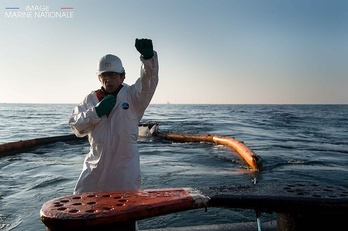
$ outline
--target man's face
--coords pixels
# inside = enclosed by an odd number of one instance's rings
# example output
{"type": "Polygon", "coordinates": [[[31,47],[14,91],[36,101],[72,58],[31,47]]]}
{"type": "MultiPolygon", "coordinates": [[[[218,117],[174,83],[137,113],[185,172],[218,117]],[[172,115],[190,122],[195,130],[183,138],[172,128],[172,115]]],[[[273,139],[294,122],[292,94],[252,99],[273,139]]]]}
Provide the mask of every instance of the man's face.
{"type": "Polygon", "coordinates": [[[108,93],[111,93],[117,90],[119,86],[123,83],[125,76],[125,74],[124,73],[108,72],[104,72],[98,76],[99,80],[104,88],[108,93]]]}

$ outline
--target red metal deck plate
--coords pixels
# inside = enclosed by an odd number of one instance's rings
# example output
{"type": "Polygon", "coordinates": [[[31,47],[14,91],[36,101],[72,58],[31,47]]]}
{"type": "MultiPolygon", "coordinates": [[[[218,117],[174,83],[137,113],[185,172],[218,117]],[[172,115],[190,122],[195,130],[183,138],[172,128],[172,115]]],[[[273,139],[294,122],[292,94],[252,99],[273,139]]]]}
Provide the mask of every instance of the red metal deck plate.
{"type": "Polygon", "coordinates": [[[176,189],[160,189],[137,191],[123,191],[111,192],[89,193],[85,193],[60,197],[49,201],[44,204],[40,212],[40,218],[47,227],[66,227],[70,228],[79,227],[88,227],[103,224],[102,225],[161,215],[191,209],[195,206],[192,196],[183,189],[175,188],[176,189]]]}

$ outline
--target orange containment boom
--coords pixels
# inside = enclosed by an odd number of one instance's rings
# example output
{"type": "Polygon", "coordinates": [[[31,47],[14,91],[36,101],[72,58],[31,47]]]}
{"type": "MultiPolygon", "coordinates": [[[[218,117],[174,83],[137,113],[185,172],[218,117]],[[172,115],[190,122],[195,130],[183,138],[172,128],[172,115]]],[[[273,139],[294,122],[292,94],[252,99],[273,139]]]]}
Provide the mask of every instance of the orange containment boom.
{"type": "Polygon", "coordinates": [[[101,227],[118,227],[122,223],[183,211],[211,207],[231,208],[254,209],[260,212],[275,212],[285,214],[289,213],[294,214],[298,217],[305,217],[309,219],[310,225],[317,224],[321,227],[321,222],[326,221],[331,228],[337,222],[344,223],[348,210],[348,189],[344,187],[331,185],[321,185],[304,182],[296,182],[283,184],[273,184],[261,183],[254,185],[242,185],[210,187],[196,189],[188,188],[176,188],[152,189],[133,191],[122,191],[86,193],[65,196],[50,200],[43,205],[40,211],[40,219],[50,231],[57,230],[105,230],[101,227]],[[318,217],[326,218],[318,221],[318,217]]]}
{"type": "Polygon", "coordinates": [[[252,169],[258,171],[262,170],[262,163],[261,158],[257,155],[248,147],[243,142],[231,137],[221,136],[217,135],[203,134],[182,134],[168,133],[156,132],[151,135],[153,135],[167,140],[171,140],[177,142],[206,142],[224,145],[228,146],[235,150],[252,169]]]}
{"type": "Polygon", "coordinates": [[[22,140],[14,142],[4,143],[6,144],[0,144],[0,157],[14,154],[22,152],[29,150],[38,146],[61,141],[63,141],[61,142],[75,140],[82,139],[75,136],[77,135],[72,134],[74,135],[66,135],[51,137],[42,138],[38,138],[26,140],[22,140]]]}
{"type": "MultiPolygon", "coordinates": [[[[78,140],[84,140],[88,137],[81,137],[83,138],[78,137],[74,134],[69,134],[71,135],[63,135],[50,137],[36,138],[27,140],[23,140],[12,142],[1,144],[0,145],[0,157],[5,157],[3,156],[11,155],[27,151],[37,147],[41,145],[45,145],[51,143],[58,142],[62,142],[78,140]]],[[[145,124],[139,123],[139,136],[143,136],[148,137],[151,133],[151,128],[156,124],[145,124]]]]}

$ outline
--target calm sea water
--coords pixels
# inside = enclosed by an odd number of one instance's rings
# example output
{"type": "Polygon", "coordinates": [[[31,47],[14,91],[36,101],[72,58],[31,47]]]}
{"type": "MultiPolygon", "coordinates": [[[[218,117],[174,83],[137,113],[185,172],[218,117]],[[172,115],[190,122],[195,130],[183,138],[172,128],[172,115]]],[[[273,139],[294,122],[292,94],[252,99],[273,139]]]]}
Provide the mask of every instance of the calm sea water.
{"type": "MultiPolygon", "coordinates": [[[[348,105],[150,105],[143,118],[143,122],[157,122],[161,132],[214,134],[234,137],[242,141],[263,159],[264,170],[258,175],[248,170],[246,164],[232,153],[230,148],[224,146],[200,143],[175,143],[157,138],[140,138],[138,143],[141,152],[142,188],[194,187],[242,184],[251,184],[255,178],[260,182],[282,183],[300,181],[330,184],[348,187],[348,105]]],[[[46,230],[39,218],[40,207],[48,200],[72,193],[76,181],[81,170],[83,159],[89,148],[86,141],[77,141],[73,142],[59,142],[39,147],[28,152],[0,158],[0,230],[33,231],[46,230]]],[[[37,138],[71,134],[67,124],[68,118],[75,105],[64,104],[0,104],[0,143],[37,138]]],[[[203,210],[196,210],[172,214],[138,221],[141,229],[249,221],[255,221],[255,211],[232,209],[208,208],[207,213],[203,210]]],[[[273,214],[261,214],[263,220],[274,219],[273,214]]]]}

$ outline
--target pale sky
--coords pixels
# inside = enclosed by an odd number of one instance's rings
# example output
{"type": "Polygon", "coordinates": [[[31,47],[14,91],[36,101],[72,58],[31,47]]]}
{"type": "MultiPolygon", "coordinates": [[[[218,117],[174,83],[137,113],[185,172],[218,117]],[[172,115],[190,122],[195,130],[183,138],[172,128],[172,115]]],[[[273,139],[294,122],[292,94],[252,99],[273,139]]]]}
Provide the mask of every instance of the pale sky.
{"type": "Polygon", "coordinates": [[[169,102],[173,104],[348,104],[348,1],[330,0],[272,0],[122,0],[97,1],[83,0],[58,1],[54,0],[0,0],[2,10],[0,20],[0,103],[79,103],[91,91],[101,87],[96,75],[98,61],[104,55],[110,53],[121,57],[126,71],[126,84],[133,84],[139,76],[140,70],[139,54],[134,47],[134,38],[149,38],[153,40],[154,48],[158,53],[160,68],[160,81],[156,92],[151,103],[158,104],[169,102]],[[55,16],[64,12],[65,17],[61,18],[55,16]]]}

